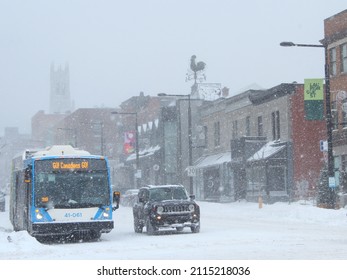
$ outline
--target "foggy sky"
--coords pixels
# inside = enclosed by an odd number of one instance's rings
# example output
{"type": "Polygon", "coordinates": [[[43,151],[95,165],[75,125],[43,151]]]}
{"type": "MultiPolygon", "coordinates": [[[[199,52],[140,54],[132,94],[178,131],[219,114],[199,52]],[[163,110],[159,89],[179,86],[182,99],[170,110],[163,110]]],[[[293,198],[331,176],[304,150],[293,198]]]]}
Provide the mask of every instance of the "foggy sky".
{"type": "Polygon", "coordinates": [[[189,94],[192,83],[185,80],[191,56],[196,55],[198,60],[207,63],[206,82],[219,83],[229,88],[231,93],[254,83],[268,89],[284,82],[302,82],[306,78],[324,78],[324,49],[286,48],[278,46],[281,41],[317,44],[324,36],[324,19],[346,9],[344,1],[338,0],[323,1],[287,0],[240,1],[232,0],[132,0],[123,1],[101,0],[29,0],[0,0],[0,137],[6,126],[18,126],[21,133],[30,133],[31,117],[39,110],[49,111],[50,67],[52,61],[56,66],[70,64],[70,92],[76,108],[97,107],[115,107],[132,96],[138,95],[140,91],[153,96],[160,92],[176,94],[189,94]]]}

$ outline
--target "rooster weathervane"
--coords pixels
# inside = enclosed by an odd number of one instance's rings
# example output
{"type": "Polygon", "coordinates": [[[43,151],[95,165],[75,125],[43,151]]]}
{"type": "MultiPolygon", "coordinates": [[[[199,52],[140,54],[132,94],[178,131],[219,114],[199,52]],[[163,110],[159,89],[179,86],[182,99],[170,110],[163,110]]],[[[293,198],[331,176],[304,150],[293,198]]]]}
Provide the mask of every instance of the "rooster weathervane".
{"type": "Polygon", "coordinates": [[[201,61],[200,61],[196,63],[196,55],[192,55],[190,61],[190,69],[186,75],[186,81],[188,81],[194,79],[194,84],[196,84],[198,79],[200,80],[198,81],[206,80],[205,70],[206,64],[205,62],[201,61]]]}

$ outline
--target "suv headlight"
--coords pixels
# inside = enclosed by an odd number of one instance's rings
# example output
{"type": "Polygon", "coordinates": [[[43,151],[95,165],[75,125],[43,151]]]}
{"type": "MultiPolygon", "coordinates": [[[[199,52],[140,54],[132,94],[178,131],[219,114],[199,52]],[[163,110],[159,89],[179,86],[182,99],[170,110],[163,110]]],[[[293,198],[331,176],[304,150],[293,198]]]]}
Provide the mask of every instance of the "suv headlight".
{"type": "Polygon", "coordinates": [[[195,210],[195,206],[192,204],[191,203],[188,207],[189,211],[192,212],[195,210]]]}
{"type": "Polygon", "coordinates": [[[157,208],[157,212],[158,214],[162,214],[164,210],[164,209],[162,206],[158,206],[157,208]]]}

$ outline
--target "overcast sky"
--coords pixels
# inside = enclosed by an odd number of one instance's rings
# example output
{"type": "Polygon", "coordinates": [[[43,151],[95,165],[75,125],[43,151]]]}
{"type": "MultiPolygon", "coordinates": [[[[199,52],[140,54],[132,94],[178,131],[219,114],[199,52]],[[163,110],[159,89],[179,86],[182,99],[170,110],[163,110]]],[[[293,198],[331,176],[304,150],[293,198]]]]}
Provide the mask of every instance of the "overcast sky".
{"type": "Polygon", "coordinates": [[[207,64],[206,73],[208,83],[219,83],[229,88],[232,93],[255,83],[264,88],[269,88],[284,82],[302,82],[306,78],[319,78],[324,76],[324,49],[300,48],[285,48],[278,46],[281,41],[318,44],[324,36],[324,19],[346,9],[346,1],[338,0],[280,0],[245,1],[227,0],[92,0],[0,0],[0,137],[6,127],[18,126],[21,133],[31,133],[31,117],[39,110],[49,111],[50,66],[53,61],[56,66],[70,64],[70,89],[75,108],[98,107],[116,107],[122,102],[142,91],[147,95],[155,96],[160,92],[176,94],[188,94],[193,81],[185,82],[191,55],[197,55],[197,61],[203,61],[207,64]]]}

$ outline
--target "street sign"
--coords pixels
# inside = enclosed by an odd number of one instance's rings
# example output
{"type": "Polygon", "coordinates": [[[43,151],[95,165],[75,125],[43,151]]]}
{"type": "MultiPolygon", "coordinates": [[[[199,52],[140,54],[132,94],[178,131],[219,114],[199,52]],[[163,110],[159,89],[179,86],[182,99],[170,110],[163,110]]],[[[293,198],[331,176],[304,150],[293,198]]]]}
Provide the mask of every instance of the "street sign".
{"type": "Polygon", "coordinates": [[[332,188],[336,188],[336,182],[335,177],[329,177],[329,187],[332,188]]]}
{"type": "Polygon", "coordinates": [[[141,179],[142,177],[142,169],[141,171],[140,169],[136,171],[135,176],[136,179],[141,179]]]}
{"type": "Polygon", "coordinates": [[[196,168],[193,166],[188,166],[187,169],[187,173],[189,177],[195,177],[196,175],[196,168]]]}

